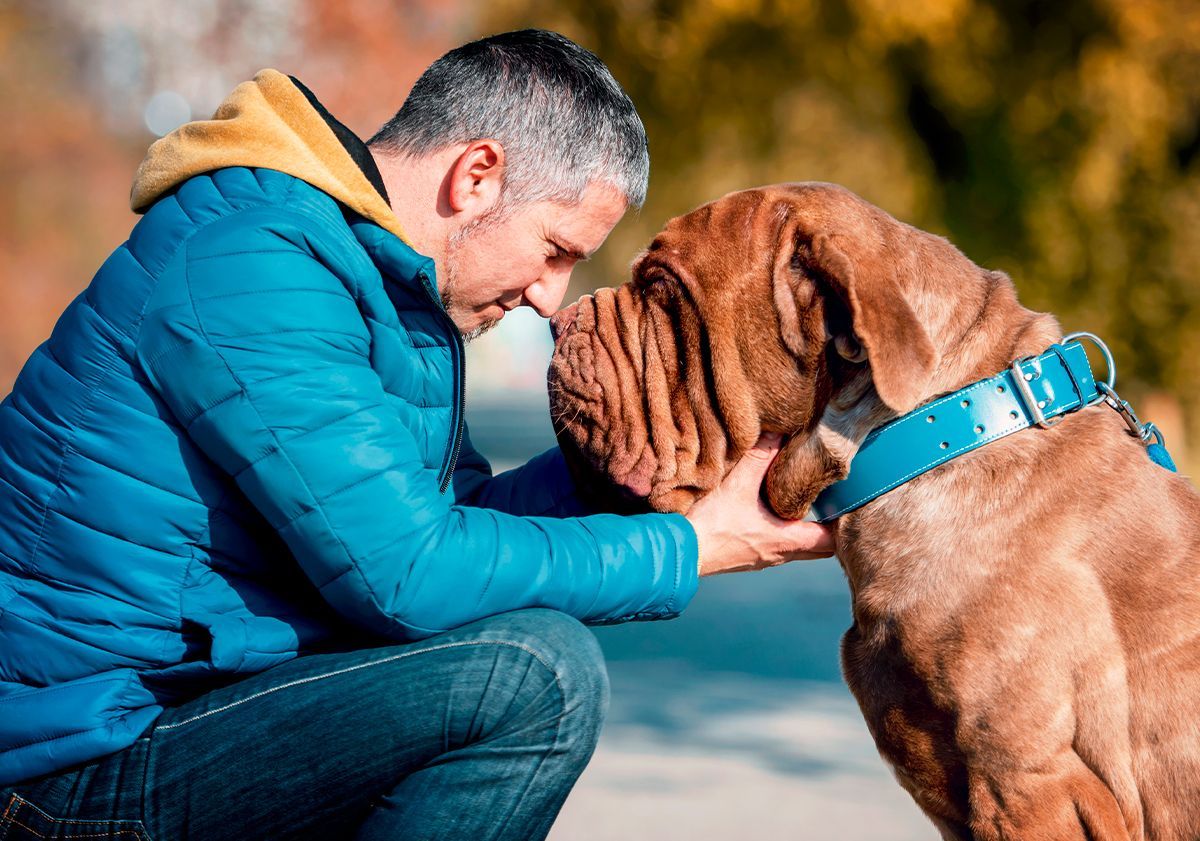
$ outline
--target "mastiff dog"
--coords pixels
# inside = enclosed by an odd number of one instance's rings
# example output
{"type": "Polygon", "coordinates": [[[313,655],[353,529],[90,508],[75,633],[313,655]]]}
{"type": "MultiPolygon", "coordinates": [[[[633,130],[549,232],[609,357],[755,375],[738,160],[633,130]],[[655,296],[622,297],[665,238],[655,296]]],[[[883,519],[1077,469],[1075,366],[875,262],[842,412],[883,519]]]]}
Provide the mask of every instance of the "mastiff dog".
{"type": "MultiPolygon", "coordinates": [[[[1080,396],[1079,410],[998,438],[926,471],[837,518],[840,559],[851,591],[853,622],[841,644],[843,672],[884,760],[945,839],[1049,841],[1200,839],[1200,496],[1187,480],[1153,462],[1130,414],[1080,396]]],[[[765,500],[781,517],[800,518],[828,485],[842,481],[870,433],[902,416],[934,424],[972,383],[1005,396],[992,377],[1029,357],[1013,390],[1039,385],[1037,357],[1063,345],[1056,318],[1022,307],[1006,274],[978,267],[945,239],[905,225],[840,186],[801,182],[734,193],[671,221],[633,265],[630,282],[581,299],[553,317],[556,348],[549,374],[555,430],[574,467],[609,490],[603,505],[685,513],[765,431],[786,437],[763,485],[765,500]]],[[[1027,410],[1039,419],[1049,388],[1027,410]]]]}

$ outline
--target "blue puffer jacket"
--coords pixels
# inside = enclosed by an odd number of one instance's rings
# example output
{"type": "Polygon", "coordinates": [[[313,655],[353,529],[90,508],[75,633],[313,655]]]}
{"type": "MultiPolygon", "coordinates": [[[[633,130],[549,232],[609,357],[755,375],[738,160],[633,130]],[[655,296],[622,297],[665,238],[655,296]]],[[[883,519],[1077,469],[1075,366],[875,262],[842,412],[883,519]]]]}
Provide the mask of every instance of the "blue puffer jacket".
{"type": "Polygon", "coordinates": [[[268,71],[236,90],[213,121],[191,124],[154,145],[135,183],[134,205],[147,211],[125,244],[116,250],[29,360],[0,409],[0,785],[24,780],[127,747],[170,705],[233,675],[256,672],[351,634],[408,641],[509,609],[545,605],[594,623],[675,616],[696,591],[696,538],[685,519],[672,515],[564,517],[579,510],[560,456],[555,450],[495,479],[462,428],[462,347],[435,294],[432,263],[407,246],[362,147],[289,77],[268,71]]]}

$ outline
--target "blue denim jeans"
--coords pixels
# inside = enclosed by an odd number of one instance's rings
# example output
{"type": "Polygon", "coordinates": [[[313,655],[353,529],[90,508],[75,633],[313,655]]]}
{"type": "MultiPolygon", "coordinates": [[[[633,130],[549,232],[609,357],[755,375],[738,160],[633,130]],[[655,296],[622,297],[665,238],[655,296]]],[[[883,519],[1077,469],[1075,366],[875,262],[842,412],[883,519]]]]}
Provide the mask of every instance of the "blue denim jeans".
{"type": "Polygon", "coordinates": [[[304,656],[170,709],[130,748],[88,764],[0,790],[0,841],[50,838],[134,841],[249,839],[520,839],[543,839],[593,751],[607,705],[608,683],[602,656],[593,635],[577,621],[555,611],[532,609],[499,615],[417,643],[304,656]]]}

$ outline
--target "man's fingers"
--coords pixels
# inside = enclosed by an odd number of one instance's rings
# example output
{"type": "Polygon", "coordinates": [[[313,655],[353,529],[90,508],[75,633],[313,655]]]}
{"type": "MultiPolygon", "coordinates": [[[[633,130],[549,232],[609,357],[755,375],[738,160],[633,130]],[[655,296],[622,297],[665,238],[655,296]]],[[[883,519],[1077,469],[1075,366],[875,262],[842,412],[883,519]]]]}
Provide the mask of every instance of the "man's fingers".
{"type": "Polygon", "coordinates": [[[789,562],[802,561],[808,561],[825,559],[830,557],[836,553],[830,552],[800,552],[789,555],[789,562]]]}
{"type": "Polygon", "coordinates": [[[795,553],[801,553],[817,557],[825,557],[836,553],[836,531],[828,525],[807,521],[792,521],[787,528],[795,553]]]}

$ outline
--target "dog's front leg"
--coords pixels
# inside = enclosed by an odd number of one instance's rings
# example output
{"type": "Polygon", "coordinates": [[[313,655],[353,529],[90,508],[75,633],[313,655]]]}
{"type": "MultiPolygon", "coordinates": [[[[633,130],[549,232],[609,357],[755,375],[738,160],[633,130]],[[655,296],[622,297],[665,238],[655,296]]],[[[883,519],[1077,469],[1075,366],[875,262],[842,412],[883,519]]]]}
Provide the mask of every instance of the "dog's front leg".
{"type": "Polygon", "coordinates": [[[1056,770],[1047,770],[1051,780],[1036,772],[999,781],[991,773],[978,775],[971,781],[972,821],[973,837],[979,841],[1132,841],[1142,835],[1131,835],[1116,799],[1111,790],[1072,751],[1062,756],[1056,770]]]}
{"type": "Polygon", "coordinates": [[[1134,783],[1129,732],[1128,680],[1118,644],[1104,611],[1085,612],[1090,590],[1082,577],[1075,580],[1075,590],[1044,591],[1045,601],[1035,607],[1035,596],[1013,594],[1017,609],[1005,599],[994,600],[991,611],[979,604],[974,630],[966,630],[955,683],[960,715],[956,735],[966,765],[969,825],[979,841],[1143,841],[1141,803],[1134,783]],[[1056,606],[1073,616],[1087,617],[1078,628],[1050,623],[1049,616],[1056,606]]]}
{"type": "Polygon", "coordinates": [[[1025,564],[1018,576],[988,575],[977,552],[974,568],[958,565],[964,576],[975,576],[983,586],[964,589],[946,612],[947,573],[935,591],[916,591],[914,580],[903,578],[903,546],[876,567],[866,564],[852,541],[842,558],[855,581],[855,623],[843,639],[843,666],[848,684],[859,703],[882,756],[894,766],[899,781],[947,839],[967,841],[1144,841],[1142,805],[1133,775],[1128,678],[1110,615],[1099,609],[1104,595],[1087,574],[1048,576],[1045,558],[1025,564]],[[1079,619],[1070,625],[1055,620],[1060,614],[1079,619]]]}

